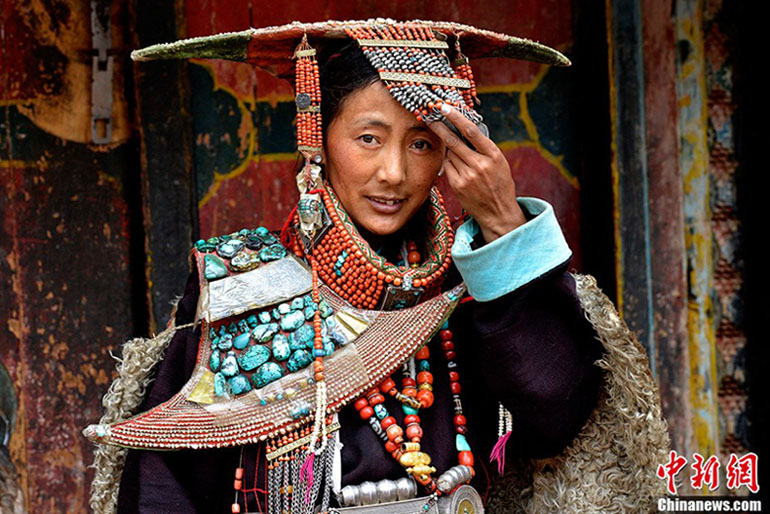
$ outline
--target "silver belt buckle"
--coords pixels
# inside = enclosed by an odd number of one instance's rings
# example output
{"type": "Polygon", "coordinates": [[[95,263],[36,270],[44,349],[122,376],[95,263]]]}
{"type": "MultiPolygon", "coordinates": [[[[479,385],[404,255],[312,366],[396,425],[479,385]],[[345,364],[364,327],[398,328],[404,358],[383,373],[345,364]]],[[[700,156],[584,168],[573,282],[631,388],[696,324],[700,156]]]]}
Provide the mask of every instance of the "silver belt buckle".
{"type": "Polygon", "coordinates": [[[424,497],[365,506],[350,507],[330,509],[329,514],[484,514],[484,508],[480,495],[471,485],[461,485],[452,494],[438,497],[437,501],[431,502],[428,510],[423,509],[431,497],[424,497]]]}

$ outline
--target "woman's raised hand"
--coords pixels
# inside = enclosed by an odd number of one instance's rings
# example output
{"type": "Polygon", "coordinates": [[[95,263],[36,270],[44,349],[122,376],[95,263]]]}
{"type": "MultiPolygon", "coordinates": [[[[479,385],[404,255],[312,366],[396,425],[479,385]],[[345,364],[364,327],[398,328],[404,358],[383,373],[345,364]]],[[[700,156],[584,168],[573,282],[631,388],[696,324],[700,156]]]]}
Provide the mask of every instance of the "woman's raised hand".
{"type": "Polygon", "coordinates": [[[516,190],[508,162],[502,152],[492,140],[485,136],[477,126],[449,105],[443,104],[442,111],[446,117],[477,150],[470,148],[452,131],[443,122],[433,122],[428,124],[429,128],[442,139],[447,148],[443,169],[451,186],[463,207],[478,223],[486,242],[491,242],[525,223],[526,219],[516,200],[516,190]]]}

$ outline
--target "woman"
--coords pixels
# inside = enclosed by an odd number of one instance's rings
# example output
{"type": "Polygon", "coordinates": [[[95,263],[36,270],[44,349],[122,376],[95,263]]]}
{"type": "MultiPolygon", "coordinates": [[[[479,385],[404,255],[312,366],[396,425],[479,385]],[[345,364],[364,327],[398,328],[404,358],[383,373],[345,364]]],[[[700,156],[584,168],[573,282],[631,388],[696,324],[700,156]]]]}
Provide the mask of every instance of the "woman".
{"type": "MultiPolygon", "coordinates": [[[[405,110],[406,101],[385,84],[359,42],[328,45],[320,57],[322,153],[305,152],[308,161],[298,181],[312,182],[313,169],[322,172],[321,180],[304,188],[299,210],[283,233],[283,244],[312,267],[314,284],[303,305],[314,305],[306,320],[315,319],[315,423],[304,439],[301,470],[299,461],[279,465],[264,461],[264,452],[277,452],[281,441],[248,448],[129,453],[120,488],[119,512],[238,512],[265,505],[269,512],[328,504],[328,486],[346,503],[364,494],[354,487],[340,494],[339,487],[399,478],[411,474],[429,496],[424,509],[431,508],[435,497],[469,481],[485,496],[490,476],[484,461],[489,453],[539,459],[559,454],[579,432],[597,401],[601,373],[593,363],[601,356],[601,347],[581,308],[573,278],[566,272],[570,254],[550,206],[541,200],[516,198],[514,181],[503,153],[479,128],[463,104],[430,104],[430,110],[405,110]],[[378,387],[348,396],[352,402],[323,423],[324,402],[334,405],[332,372],[323,368],[344,352],[320,331],[334,331],[321,321],[322,285],[354,307],[402,309],[435,301],[463,280],[470,293],[431,342],[420,348],[398,373],[378,377],[378,387]],[[447,217],[433,185],[443,172],[470,219],[458,229],[450,263],[446,243],[452,244],[452,234],[440,229],[447,217]],[[312,470],[315,455],[327,455],[328,471],[312,470]],[[447,487],[438,475],[451,468],[459,477],[447,487]],[[341,447],[325,431],[338,422],[341,447]],[[430,354],[446,357],[447,374],[440,365],[430,354]],[[404,462],[404,455],[431,459],[426,462],[404,462]],[[327,482],[312,492],[313,475],[327,482]],[[418,273],[432,257],[435,265],[422,275],[418,273]],[[332,472],[334,458],[341,458],[340,472],[332,472]],[[233,504],[232,471],[237,470],[233,504]]],[[[160,408],[194,377],[204,355],[210,372],[220,376],[227,360],[236,356],[227,330],[212,331],[210,357],[200,342],[200,329],[183,329],[174,335],[142,410],[160,408]]],[[[216,281],[215,255],[202,256],[176,312],[177,328],[194,322],[200,309],[200,274],[216,281]]],[[[251,382],[260,388],[275,378],[258,377],[259,367],[244,390],[235,391],[234,378],[222,379],[218,395],[253,394],[251,382]]],[[[301,83],[297,83],[299,112],[314,112],[310,103],[300,106],[301,83]]],[[[272,312],[282,329],[289,313],[272,312]]],[[[313,55],[303,42],[296,54],[313,55]]],[[[288,342],[300,331],[290,326],[288,342]]],[[[275,359],[278,345],[276,335],[271,345],[275,359]]],[[[274,364],[278,377],[287,372],[274,364]]],[[[228,246],[234,238],[216,242],[228,246]]],[[[194,390],[185,399],[196,401],[194,390]]]]}

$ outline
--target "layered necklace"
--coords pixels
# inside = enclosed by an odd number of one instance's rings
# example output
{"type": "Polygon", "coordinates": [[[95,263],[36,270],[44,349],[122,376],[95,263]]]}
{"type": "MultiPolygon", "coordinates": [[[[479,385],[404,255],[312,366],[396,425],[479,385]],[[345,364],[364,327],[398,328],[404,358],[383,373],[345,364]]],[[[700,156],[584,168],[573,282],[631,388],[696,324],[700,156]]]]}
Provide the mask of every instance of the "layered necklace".
{"type": "MultiPolygon", "coordinates": [[[[391,263],[371,249],[341,205],[332,187],[319,190],[328,218],[328,224],[308,247],[296,237],[292,245],[295,253],[313,263],[313,271],[321,281],[352,305],[357,308],[390,310],[407,307],[439,293],[445,275],[450,266],[453,231],[440,194],[436,188],[432,189],[427,207],[426,257],[422,255],[417,244],[412,241],[406,244],[405,258],[398,264],[391,263]]],[[[428,344],[424,345],[402,368],[400,390],[392,377],[388,377],[377,387],[366,393],[353,404],[360,416],[383,442],[386,450],[429,494],[446,494],[473,478],[474,456],[466,440],[467,426],[460,396],[461,388],[452,331],[445,322],[438,335],[445,356],[454,408],[455,448],[458,453],[458,464],[435,479],[430,456],[420,450],[424,431],[421,426],[420,411],[431,407],[434,403],[433,382],[428,344]],[[405,416],[403,428],[388,411],[384,401],[388,396],[400,403],[405,416]]]]}
{"type": "Polygon", "coordinates": [[[357,308],[390,310],[407,307],[438,294],[445,275],[451,264],[451,249],[454,239],[449,216],[446,212],[440,192],[434,187],[431,191],[427,204],[427,223],[425,256],[421,255],[416,244],[409,243],[406,262],[399,265],[393,264],[375,252],[361,235],[348,215],[342,207],[332,188],[327,186],[319,191],[329,220],[309,249],[303,246],[299,238],[295,238],[292,245],[295,253],[309,260],[316,259],[319,278],[338,295],[357,308]]]}

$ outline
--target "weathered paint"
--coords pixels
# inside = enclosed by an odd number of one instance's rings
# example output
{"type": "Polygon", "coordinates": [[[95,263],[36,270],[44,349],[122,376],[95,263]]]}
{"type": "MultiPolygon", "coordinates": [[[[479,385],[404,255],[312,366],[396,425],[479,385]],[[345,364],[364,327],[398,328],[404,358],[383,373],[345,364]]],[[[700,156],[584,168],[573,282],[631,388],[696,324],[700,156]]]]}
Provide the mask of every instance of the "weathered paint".
{"type": "Polygon", "coordinates": [[[678,166],[677,100],[676,95],[676,49],[670,5],[654,0],[643,0],[644,65],[647,157],[648,167],[651,226],[653,297],[658,379],[663,413],[667,420],[673,449],[687,454],[692,433],[691,416],[689,402],[689,372],[687,318],[687,297],[685,260],[682,180],[678,166]]]}
{"type": "Polygon", "coordinates": [[[623,318],[645,347],[651,363],[652,373],[656,375],[655,359],[656,355],[651,259],[650,222],[646,148],[644,95],[643,50],[640,0],[614,0],[606,3],[611,72],[613,160],[613,185],[615,200],[618,299],[623,318]]]}
{"type": "MultiPolygon", "coordinates": [[[[186,61],[170,61],[146,63],[134,66],[134,85],[136,92],[136,111],[141,143],[140,149],[142,218],[144,232],[146,296],[149,309],[149,333],[157,333],[167,324],[175,298],[181,293],[188,272],[187,256],[197,231],[192,150],[190,110],[186,79],[186,61]]],[[[178,38],[176,13],[182,9],[176,2],[139,1],[132,5],[133,47],[137,48],[178,38]]]]}
{"type": "Polygon", "coordinates": [[[717,454],[719,437],[716,390],[715,333],[713,298],[714,293],[713,276],[711,217],[711,189],[708,168],[707,117],[704,44],[702,31],[703,15],[703,2],[698,0],[677,0],[676,5],[676,38],[679,51],[677,62],[677,88],[679,127],[679,167],[683,176],[685,239],[687,266],[689,353],[690,365],[690,404],[693,410],[692,426],[693,438],[691,449],[705,455],[717,454]]]}
{"type": "Polygon", "coordinates": [[[740,130],[737,98],[741,98],[741,92],[735,91],[734,78],[741,73],[734,73],[733,67],[738,59],[736,6],[710,0],[706,5],[703,24],[708,100],[709,146],[709,169],[712,182],[712,227],[714,240],[715,276],[715,343],[718,350],[718,400],[720,407],[720,454],[725,460],[730,453],[745,454],[752,446],[749,435],[751,425],[747,411],[749,374],[747,368],[745,320],[751,317],[746,311],[745,259],[743,218],[747,217],[739,205],[738,167],[741,163],[745,169],[753,169],[738,160],[738,146],[740,130]]]}
{"type": "MultiPolygon", "coordinates": [[[[92,459],[92,447],[82,439],[81,429],[100,415],[100,401],[115,366],[109,352],[134,332],[128,257],[128,212],[122,184],[130,172],[135,149],[124,142],[131,130],[124,98],[125,84],[116,84],[116,91],[114,144],[97,148],[82,142],[90,131],[90,73],[83,74],[84,58],[79,52],[91,46],[88,3],[65,1],[0,2],[0,320],[0,360],[8,368],[19,398],[18,422],[11,439],[10,455],[19,472],[29,512],[87,512],[87,493],[92,473],[87,468],[92,459]]],[[[113,24],[125,15],[122,3],[113,3],[113,24]]],[[[120,39],[125,31],[113,25],[114,46],[126,46],[120,39]]]]}

